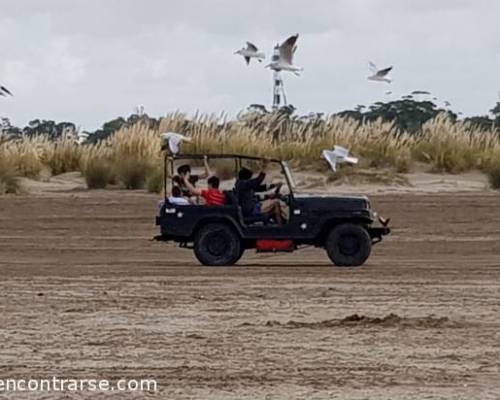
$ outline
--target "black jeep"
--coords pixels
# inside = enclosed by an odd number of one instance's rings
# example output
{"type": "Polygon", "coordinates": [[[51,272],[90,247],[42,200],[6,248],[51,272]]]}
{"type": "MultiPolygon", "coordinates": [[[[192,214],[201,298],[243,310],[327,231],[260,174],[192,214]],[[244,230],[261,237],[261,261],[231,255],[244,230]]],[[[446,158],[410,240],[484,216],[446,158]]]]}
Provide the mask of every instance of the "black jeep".
{"type": "MultiPolygon", "coordinates": [[[[287,241],[293,243],[292,251],[306,245],[324,248],[332,262],[338,266],[360,266],[369,258],[372,245],[381,241],[383,236],[389,234],[388,220],[380,218],[372,211],[369,200],[366,196],[345,195],[311,195],[294,193],[295,184],[294,179],[286,162],[277,160],[267,160],[280,168],[288,189],[287,194],[275,193],[288,208],[288,220],[283,224],[278,226],[272,219],[260,218],[244,218],[233,189],[225,191],[228,204],[223,206],[177,205],[169,203],[167,194],[168,178],[174,176],[174,163],[178,161],[199,163],[203,155],[186,154],[173,156],[165,155],[164,175],[165,199],[155,220],[162,233],[154,239],[179,243],[181,247],[192,248],[198,260],[204,265],[217,266],[234,265],[240,258],[246,249],[259,249],[259,243],[264,241],[287,241]]],[[[239,170],[243,163],[255,163],[264,159],[237,155],[225,155],[208,155],[210,161],[214,160],[229,159],[234,160],[235,171],[239,170]]]]}

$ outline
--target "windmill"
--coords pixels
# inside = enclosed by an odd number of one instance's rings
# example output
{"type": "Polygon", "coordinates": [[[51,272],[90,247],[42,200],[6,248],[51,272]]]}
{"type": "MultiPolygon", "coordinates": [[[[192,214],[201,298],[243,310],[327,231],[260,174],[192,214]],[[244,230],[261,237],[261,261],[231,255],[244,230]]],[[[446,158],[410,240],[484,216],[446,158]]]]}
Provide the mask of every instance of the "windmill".
{"type": "Polygon", "coordinates": [[[299,72],[303,71],[303,68],[295,66],[293,63],[293,57],[297,48],[296,42],[299,35],[296,34],[291,36],[280,45],[279,44],[275,46],[273,55],[270,64],[266,66],[273,71],[273,100],[272,109],[275,110],[279,109],[283,105],[287,105],[286,95],[284,88],[283,80],[281,76],[281,71],[288,71],[293,73],[299,77],[299,72]]]}
{"type": "MultiPolygon", "coordinates": [[[[279,109],[282,104],[282,98],[283,100],[283,105],[287,105],[286,95],[284,89],[283,81],[281,75],[281,71],[273,68],[273,96],[272,109],[275,110],[279,109]]],[[[274,47],[274,52],[271,61],[276,63],[279,59],[279,47],[278,45],[274,47]]]]}
{"type": "MultiPolygon", "coordinates": [[[[283,80],[281,76],[281,71],[288,71],[293,73],[299,77],[302,70],[304,69],[293,64],[293,57],[297,48],[296,43],[299,35],[296,34],[289,37],[281,44],[277,44],[274,49],[270,64],[266,65],[266,68],[270,68],[273,73],[273,98],[272,109],[276,110],[283,106],[287,105],[286,95],[284,88],[283,80]]],[[[247,41],[247,46],[233,53],[243,56],[248,66],[250,64],[251,58],[256,58],[259,62],[266,57],[253,43],[247,41]]]]}

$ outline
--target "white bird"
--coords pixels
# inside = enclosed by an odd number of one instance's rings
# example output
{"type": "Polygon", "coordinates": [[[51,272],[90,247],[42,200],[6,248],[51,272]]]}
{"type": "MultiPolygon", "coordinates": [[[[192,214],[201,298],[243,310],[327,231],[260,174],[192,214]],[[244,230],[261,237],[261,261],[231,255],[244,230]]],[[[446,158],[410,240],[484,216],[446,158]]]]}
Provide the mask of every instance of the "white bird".
{"type": "Polygon", "coordinates": [[[280,45],[274,48],[278,50],[278,54],[274,55],[270,64],[266,66],[276,71],[289,71],[293,73],[298,76],[299,72],[303,71],[303,68],[293,65],[293,57],[297,48],[296,44],[299,34],[294,34],[296,35],[291,36],[284,42],[280,45]]]}
{"type": "Polygon", "coordinates": [[[0,84],[0,94],[1,96],[5,96],[8,95],[13,96],[13,95],[5,86],[1,86],[0,84]]]}
{"type": "Polygon", "coordinates": [[[178,154],[180,151],[182,142],[190,142],[191,139],[182,134],[171,132],[161,133],[162,142],[163,140],[162,146],[162,150],[168,146],[168,148],[173,155],[178,154]]]}
{"type": "Polygon", "coordinates": [[[76,138],[76,142],[78,145],[82,145],[88,139],[89,135],[89,133],[84,131],[78,131],[77,134],[76,138]]]}
{"type": "Polygon", "coordinates": [[[333,151],[329,150],[323,150],[322,155],[330,165],[334,173],[337,169],[337,163],[341,163],[358,164],[358,158],[353,157],[349,155],[349,150],[343,147],[335,145],[333,151]]]}
{"type": "Polygon", "coordinates": [[[373,75],[369,76],[368,80],[385,82],[390,83],[392,82],[392,79],[388,77],[388,75],[393,68],[392,66],[382,69],[378,69],[376,65],[372,62],[370,60],[369,65],[369,67],[373,75]]]}
{"type": "Polygon", "coordinates": [[[247,46],[246,48],[244,47],[234,53],[235,54],[242,55],[246,61],[247,65],[250,63],[251,58],[256,58],[260,63],[264,58],[265,60],[265,55],[262,51],[261,53],[258,48],[253,43],[246,41],[247,46]]]}

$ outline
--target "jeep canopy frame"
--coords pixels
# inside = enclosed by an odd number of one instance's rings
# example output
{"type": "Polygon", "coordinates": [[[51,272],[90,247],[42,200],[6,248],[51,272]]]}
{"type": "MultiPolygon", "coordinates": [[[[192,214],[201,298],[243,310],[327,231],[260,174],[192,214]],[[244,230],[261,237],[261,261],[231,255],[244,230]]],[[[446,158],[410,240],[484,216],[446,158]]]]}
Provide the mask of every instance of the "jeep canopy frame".
{"type": "Polygon", "coordinates": [[[220,154],[222,153],[214,154],[181,154],[173,155],[165,152],[164,159],[164,169],[163,173],[164,177],[164,195],[165,201],[168,197],[167,189],[168,183],[168,177],[172,180],[175,175],[175,168],[174,164],[176,161],[189,160],[203,160],[206,155],[208,161],[218,159],[233,159],[235,162],[235,176],[237,177],[239,169],[241,169],[243,160],[256,161],[263,161],[271,163],[276,163],[280,165],[282,173],[285,177],[291,198],[293,195],[293,191],[296,186],[296,184],[287,162],[282,160],[234,154],[220,154]]]}

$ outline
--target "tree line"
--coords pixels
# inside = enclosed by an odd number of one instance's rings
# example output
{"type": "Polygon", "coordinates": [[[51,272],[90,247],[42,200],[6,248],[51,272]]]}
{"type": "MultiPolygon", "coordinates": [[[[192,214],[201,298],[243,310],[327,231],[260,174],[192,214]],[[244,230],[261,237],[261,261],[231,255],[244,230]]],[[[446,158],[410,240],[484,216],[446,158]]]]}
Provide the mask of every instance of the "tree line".
{"type": "MultiPolygon", "coordinates": [[[[333,114],[340,117],[348,117],[360,122],[382,119],[384,121],[393,122],[398,129],[417,134],[424,123],[442,113],[447,113],[451,121],[457,121],[460,115],[448,109],[439,108],[433,101],[426,100],[422,101],[416,99],[411,96],[405,96],[398,100],[383,102],[377,102],[367,107],[360,105],[351,110],[346,110],[333,114]]],[[[46,136],[50,139],[56,139],[66,133],[70,133],[81,138],[80,143],[96,143],[108,137],[121,128],[133,125],[141,121],[153,129],[159,128],[160,119],[151,117],[144,113],[134,113],[127,117],[119,117],[104,123],[101,128],[94,131],[81,131],[74,122],[56,122],[52,120],[36,119],[31,121],[24,127],[18,127],[11,124],[10,119],[5,117],[1,118],[1,132],[11,138],[27,137],[42,135],[46,136]]],[[[247,119],[250,115],[254,120],[263,117],[268,117],[278,113],[280,117],[298,122],[302,121],[310,123],[316,121],[321,121],[325,116],[321,113],[312,113],[305,115],[297,115],[295,107],[288,105],[276,111],[270,111],[265,106],[258,104],[252,104],[243,112],[238,115],[237,120],[247,119]]],[[[464,121],[479,129],[500,134],[500,102],[497,102],[488,115],[463,118],[464,121]]]]}

